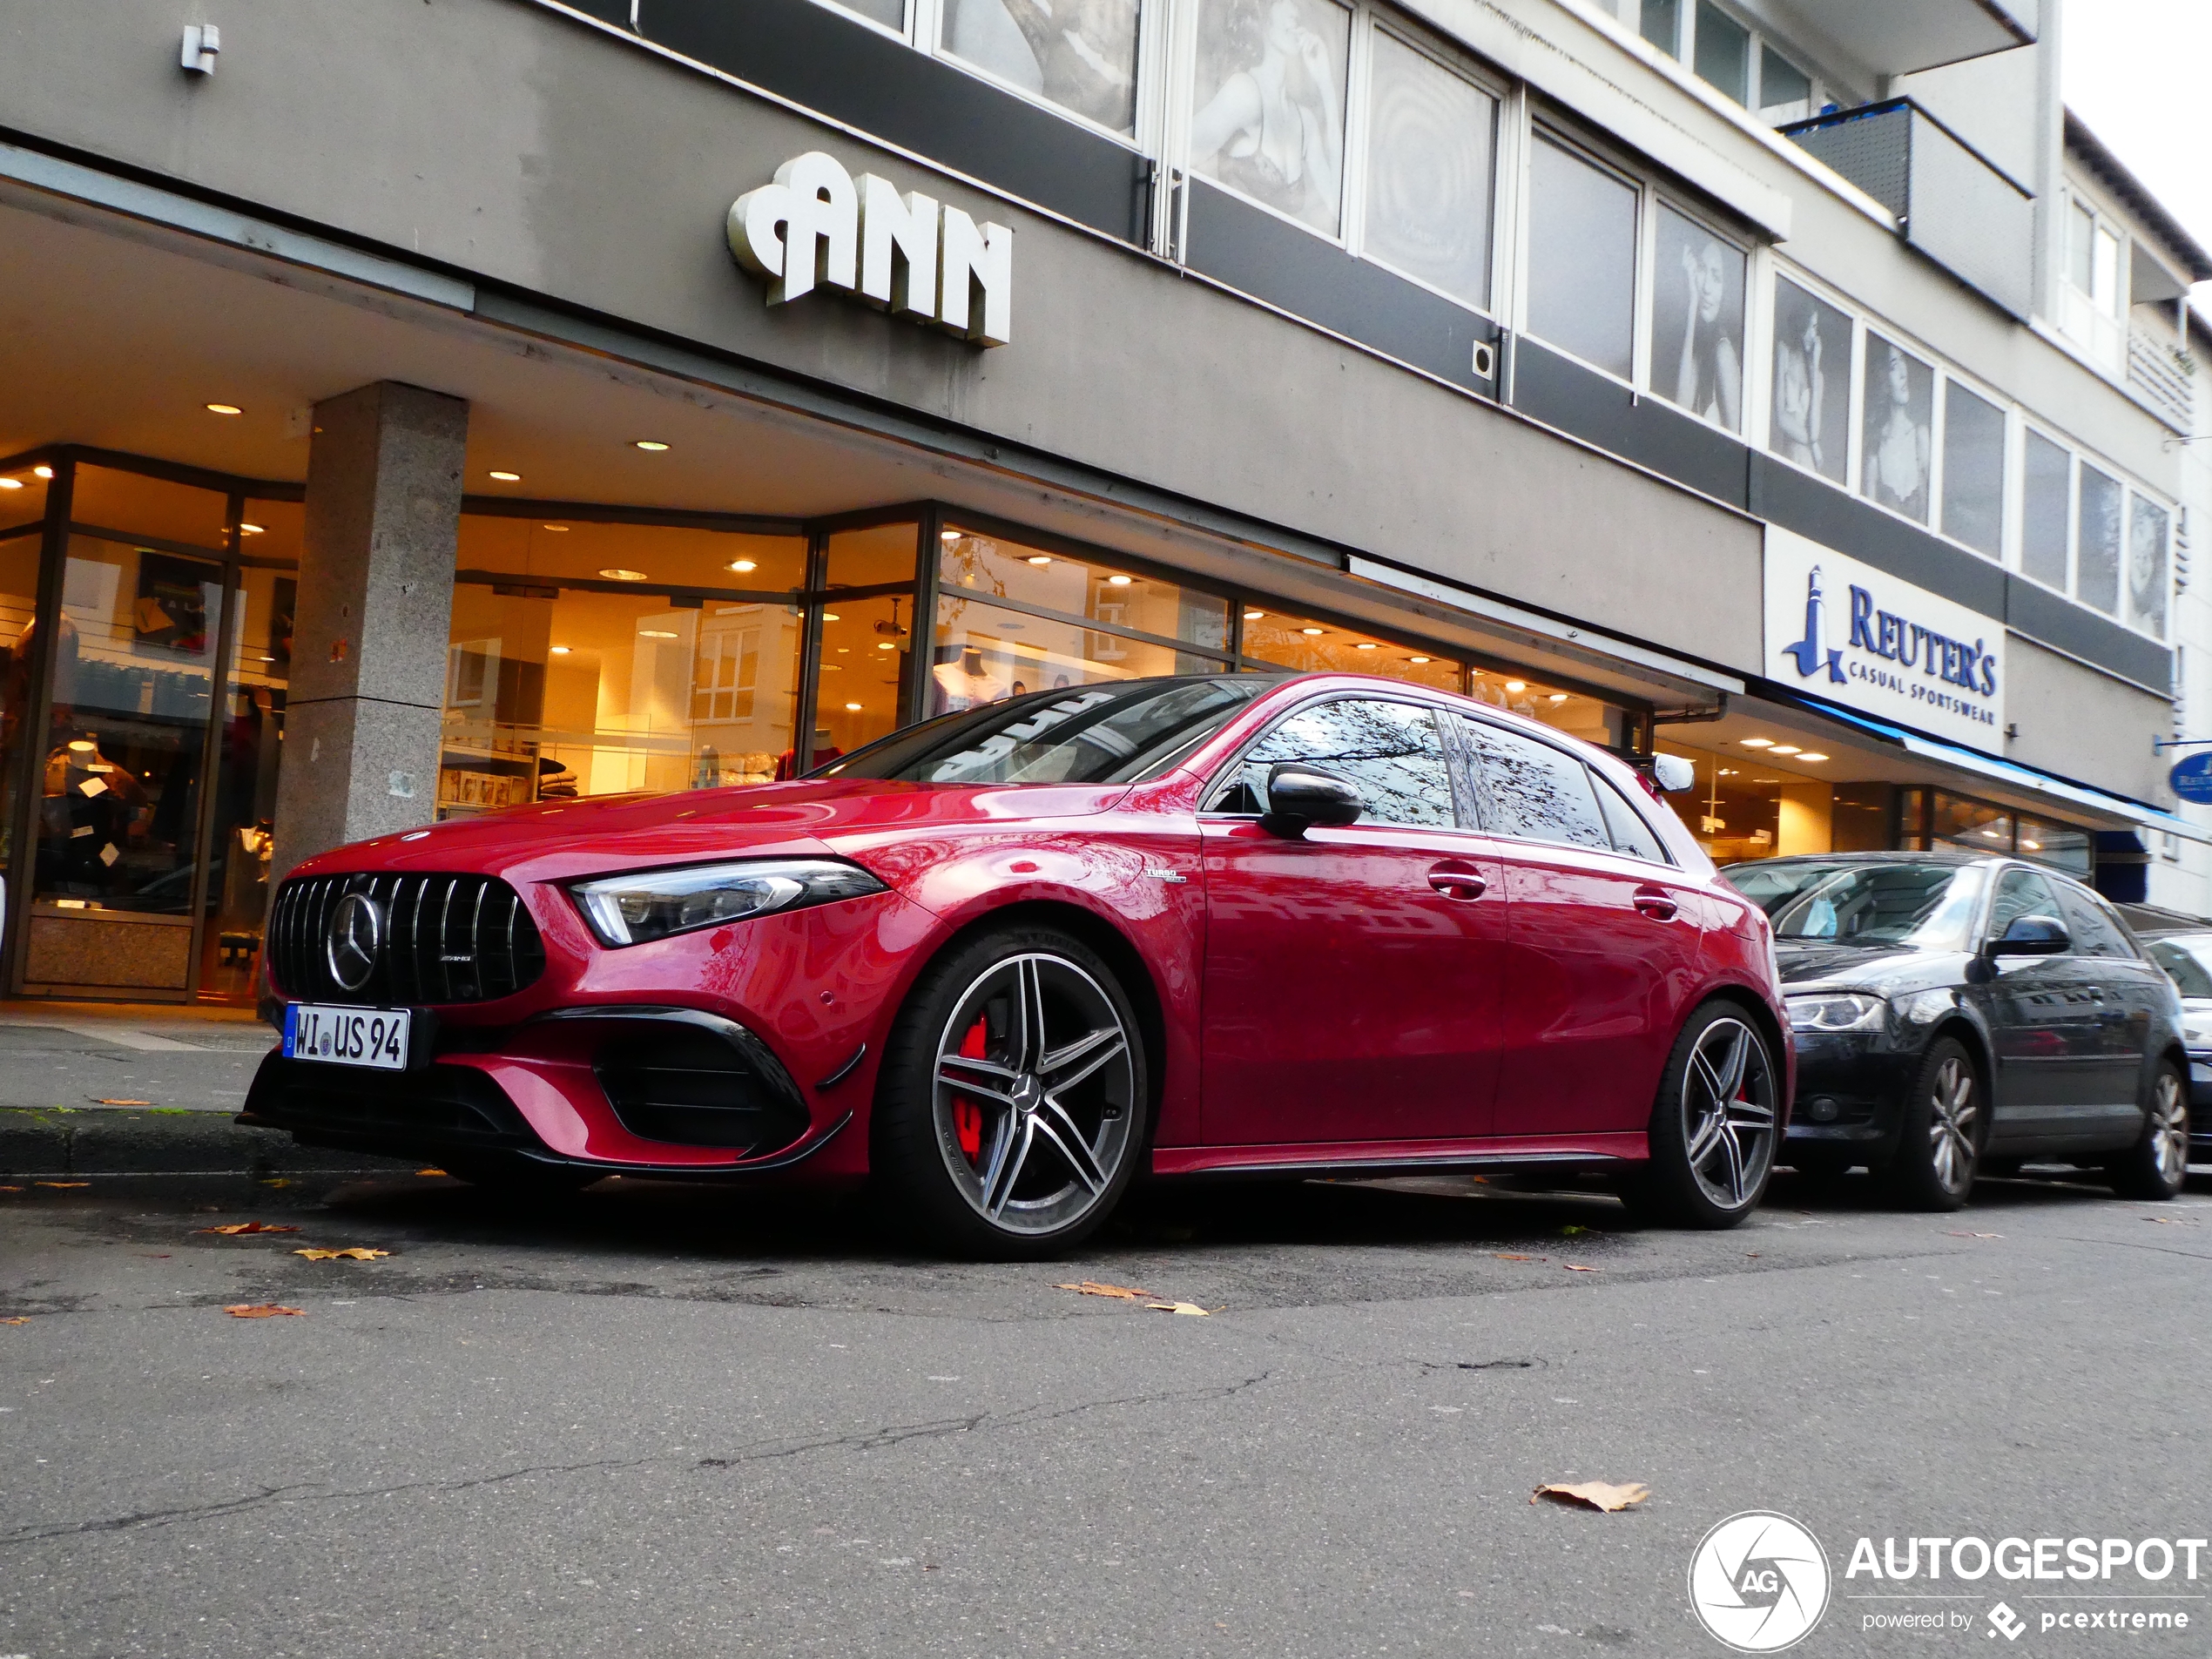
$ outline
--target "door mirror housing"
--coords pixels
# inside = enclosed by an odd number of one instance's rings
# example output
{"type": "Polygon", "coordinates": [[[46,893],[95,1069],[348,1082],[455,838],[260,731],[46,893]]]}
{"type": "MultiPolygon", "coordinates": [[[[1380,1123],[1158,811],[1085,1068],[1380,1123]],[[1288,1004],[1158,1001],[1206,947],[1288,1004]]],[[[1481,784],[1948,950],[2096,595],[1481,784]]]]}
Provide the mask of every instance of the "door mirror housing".
{"type": "Polygon", "coordinates": [[[1687,758],[1665,754],[1657,754],[1652,757],[1650,772],[1653,784],[1661,794],[1683,792],[1696,786],[1696,765],[1687,758]]]}
{"type": "Polygon", "coordinates": [[[1267,786],[1269,810],[1259,819],[1260,826],[1269,833],[1296,840],[1312,826],[1340,827],[1355,824],[1365,811],[1365,802],[1356,786],[1331,773],[1297,763],[1287,762],[1276,764],[1270,772],[1267,786]]]}
{"type": "Polygon", "coordinates": [[[2015,917],[2001,936],[1988,942],[1983,954],[1991,957],[2019,955],[2052,955],[2067,953],[2072,943],[2068,930],[2061,920],[2047,914],[2030,914],[2015,917]]]}

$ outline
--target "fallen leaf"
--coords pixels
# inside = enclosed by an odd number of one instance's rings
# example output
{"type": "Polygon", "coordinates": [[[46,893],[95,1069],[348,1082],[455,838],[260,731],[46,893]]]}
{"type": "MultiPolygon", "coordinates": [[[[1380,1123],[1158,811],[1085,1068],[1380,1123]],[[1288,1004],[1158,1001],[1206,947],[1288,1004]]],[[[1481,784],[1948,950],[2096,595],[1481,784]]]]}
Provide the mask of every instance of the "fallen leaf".
{"type": "Polygon", "coordinates": [[[1097,1281],[1086,1280],[1077,1283],[1057,1284],[1053,1287],[1088,1295],[1122,1299],[1133,1300],[1157,1294],[1145,1290],[1122,1286],[1097,1281]]]}
{"type": "Polygon", "coordinates": [[[302,1248],[292,1253],[315,1261],[341,1259],[366,1261],[385,1258],[389,1255],[388,1251],[361,1247],[349,1247],[341,1249],[302,1248]]]}
{"type": "Polygon", "coordinates": [[[1195,1304],[1182,1301],[1171,1302],[1152,1302],[1145,1304],[1148,1309],[1183,1315],[1207,1316],[1212,1312],[1195,1304]]]}
{"type": "Polygon", "coordinates": [[[2178,1217],[2161,1216],[2146,1216],[2141,1219],[2160,1224],[2195,1225],[2195,1222],[2178,1217]]]}
{"type": "Polygon", "coordinates": [[[28,1316],[16,1316],[0,1318],[0,1325],[24,1325],[30,1322],[28,1316]]]}
{"type": "Polygon", "coordinates": [[[292,1233],[300,1231],[297,1225],[272,1225],[254,1221],[246,1223],[222,1224],[196,1231],[200,1232],[230,1236],[267,1233],[292,1233]]]}
{"type": "Polygon", "coordinates": [[[39,1187],[61,1190],[85,1188],[91,1184],[88,1182],[70,1182],[40,1181],[34,1184],[39,1187]]]}
{"type": "Polygon", "coordinates": [[[226,1314],[237,1318],[262,1318],[283,1316],[304,1316],[305,1310],[280,1305],[266,1304],[263,1305],[226,1305],[223,1310],[226,1314]]]}
{"type": "Polygon", "coordinates": [[[264,1179],[261,1184],[275,1189],[282,1189],[291,1184],[290,1181],[287,1178],[264,1179]]]}
{"type": "Polygon", "coordinates": [[[94,1100],[95,1103],[113,1107],[148,1107],[152,1103],[148,1100],[101,1097],[88,1097],[94,1100]]]}
{"type": "Polygon", "coordinates": [[[1602,1270],[1595,1266],[1570,1264],[1562,1264],[1566,1271],[1588,1273],[1598,1272],[1602,1270]]]}
{"type": "Polygon", "coordinates": [[[415,1173],[420,1177],[447,1177],[448,1172],[441,1169],[430,1168],[419,1169],[415,1173]]]}
{"type": "Polygon", "coordinates": [[[1521,1254],[1502,1253],[1494,1253],[1497,1259],[1515,1262],[1540,1262],[1548,1258],[1541,1257],[1521,1254]]]}
{"type": "Polygon", "coordinates": [[[0,1185],[0,1191],[20,1192],[24,1190],[21,1185],[0,1185]]]}
{"type": "Polygon", "coordinates": [[[1530,1503],[1547,1498],[1570,1506],[1585,1505],[1609,1514],[1642,1502],[1649,1496],[1649,1487],[1641,1483],[1616,1484],[1597,1481],[1566,1483],[1548,1483],[1535,1487],[1530,1503]]]}
{"type": "Polygon", "coordinates": [[[1947,1230],[1946,1236],[1985,1239],[1996,1239],[2002,1238],[2003,1235],[1997,1234],[1947,1230]]]}
{"type": "Polygon", "coordinates": [[[1756,1259],[1760,1258],[1761,1252],[1746,1252],[1746,1259],[1756,1259]]]}
{"type": "Polygon", "coordinates": [[[1581,1224],[1571,1224],[1561,1227],[1560,1231],[1562,1236],[1572,1237],[1588,1233],[1594,1230],[1581,1224]]]}

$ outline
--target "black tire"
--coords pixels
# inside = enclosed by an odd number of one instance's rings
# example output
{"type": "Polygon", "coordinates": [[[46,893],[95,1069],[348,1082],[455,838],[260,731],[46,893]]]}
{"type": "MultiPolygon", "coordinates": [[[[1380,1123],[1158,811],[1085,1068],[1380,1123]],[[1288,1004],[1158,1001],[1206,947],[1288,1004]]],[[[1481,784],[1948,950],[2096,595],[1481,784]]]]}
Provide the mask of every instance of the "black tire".
{"type": "Polygon", "coordinates": [[[972,939],[927,969],[900,1011],[887,1046],[875,1100],[871,1137],[871,1171],[898,1216],[929,1245],[959,1255],[1009,1260],[1046,1259],[1076,1245],[1104,1224],[1143,1162],[1150,1096],[1147,1058],[1136,1010],[1111,968],[1081,941],[1047,927],[997,929],[972,939]]]}
{"type": "Polygon", "coordinates": [[[2144,1092],[2145,1123],[2141,1136],[2132,1149],[2107,1164],[2114,1193],[2125,1198],[2155,1202],[2171,1199],[2181,1192],[2186,1179],[2189,1130],[2188,1083],[2179,1068],[2169,1059],[2160,1060],[2144,1092]]]}
{"type": "Polygon", "coordinates": [[[1649,1128],[1649,1157],[1644,1167],[1624,1184],[1622,1196],[1638,1219],[1676,1227],[1715,1230],[1737,1226],[1758,1205],[1766,1187],[1776,1156],[1779,1080],[1769,1045],[1747,1012],[1734,1002],[1716,1000],[1700,1006],[1686,1023],[1667,1062],[1649,1128]]]}
{"type": "Polygon", "coordinates": [[[1878,1172],[1884,1194],[1898,1207],[1919,1211],[1944,1212],[1959,1210],[1969,1198],[1989,1126],[1986,1084],[1971,1053],[1959,1039],[1946,1036],[1931,1042],[1902,1104],[1897,1149],[1878,1172]]]}

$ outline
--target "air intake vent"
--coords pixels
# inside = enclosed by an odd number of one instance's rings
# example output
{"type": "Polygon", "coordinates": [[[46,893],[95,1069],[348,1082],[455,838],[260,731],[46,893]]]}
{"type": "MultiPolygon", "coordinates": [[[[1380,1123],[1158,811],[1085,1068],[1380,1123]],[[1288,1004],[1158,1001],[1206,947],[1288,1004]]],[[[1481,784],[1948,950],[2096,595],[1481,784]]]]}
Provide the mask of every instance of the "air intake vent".
{"type": "Polygon", "coordinates": [[[533,984],[545,968],[544,951],[535,925],[515,889],[497,878],[469,874],[353,875],[307,877],[285,882],[274,900],[266,934],[266,954],[277,988],[287,998],[401,1006],[478,1002],[510,995],[533,984]],[[333,925],[349,894],[365,900],[374,916],[352,906],[346,937],[364,956],[333,948],[333,925]]]}

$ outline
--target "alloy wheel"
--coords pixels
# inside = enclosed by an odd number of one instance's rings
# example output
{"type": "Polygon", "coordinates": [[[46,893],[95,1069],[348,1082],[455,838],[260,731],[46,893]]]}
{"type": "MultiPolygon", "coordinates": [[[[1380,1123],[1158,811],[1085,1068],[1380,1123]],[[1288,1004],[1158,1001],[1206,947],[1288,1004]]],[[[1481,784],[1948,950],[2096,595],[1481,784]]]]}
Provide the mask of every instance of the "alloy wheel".
{"type": "Polygon", "coordinates": [[[1776,1116],[1775,1082],[1764,1044],[1747,1022],[1725,1016],[1709,1025],[1689,1056],[1681,1094],[1689,1166],[1708,1199],[1724,1209],[1739,1209],[1761,1190],[1774,1153],[1776,1116]]]}
{"type": "Polygon", "coordinates": [[[2154,1083],[2149,1126],[2150,1150],[2159,1175],[2165,1182],[2178,1185],[2186,1170],[2188,1148],[2188,1113],[2180,1079],[2169,1069],[2161,1067],[2154,1083]]]}
{"type": "Polygon", "coordinates": [[[1132,1035],[1106,990],[1078,964],[1054,954],[1031,953],[1004,958],[981,974],[959,998],[940,1036],[933,1071],[934,1135],[954,1185],[972,1209],[995,1228],[1027,1237],[1056,1232],[1076,1223],[1102,1201],[1130,1153],[1136,1076],[1132,1035]]]}
{"type": "Polygon", "coordinates": [[[1937,1069],[1932,1084],[1929,1105],[1930,1167],[1938,1183],[1948,1193],[1959,1194],[1971,1184],[1974,1173],[1980,1111],[1973,1069],[1966,1058],[1955,1053],[1946,1056],[1937,1069]]]}

